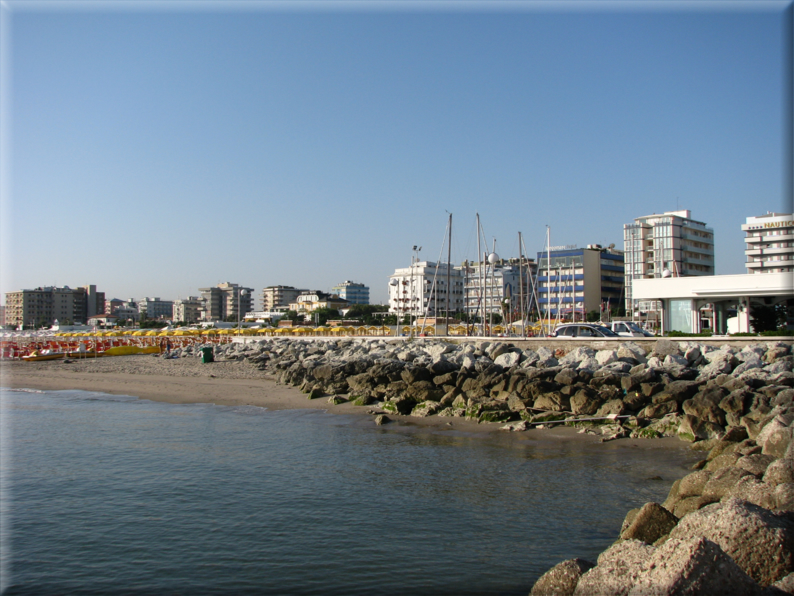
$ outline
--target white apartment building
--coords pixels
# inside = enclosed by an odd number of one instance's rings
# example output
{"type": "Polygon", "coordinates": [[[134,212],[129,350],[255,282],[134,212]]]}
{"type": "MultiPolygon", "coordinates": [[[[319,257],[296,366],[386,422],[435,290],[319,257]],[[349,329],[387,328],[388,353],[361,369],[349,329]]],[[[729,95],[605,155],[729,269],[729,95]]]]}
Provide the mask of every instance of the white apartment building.
{"type": "Polygon", "coordinates": [[[309,290],[305,289],[298,289],[291,286],[276,285],[267,287],[262,290],[262,297],[263,311],[274,311],[279,308],[287,308],[289,304],[295,302],[300,294],[309,290]]]}
{"type": "Polygon", "coordinates": [[[715,275],[714,242],[714,231],[703,222],[692,220],[690,210],[678,210],[636,218],[633,224],[624,224],[624,245],[626,300],[627,309],[631,306],[640,310],[656,310],[656,305],[652,304],[641,305],[634,301],[632,294],[632,280],[664,277],[705,276],[715,275]]]}
{"type": "Polygon", "coordinates": [[[172,321],[183,321],[189,323],[194,323],[200,320],[200,311],[202,304],[202,302],[200,298],[196,296],[191,296],[186,299],[178,299],[173,302],[172,315],[172,321]]]}
{"type": "MultiPolygon", "coordinates": [[[[528,283],[530,274],[534,278],[537,271],[537,266],[533,259],[524,258],[520,265],[518,259],[500,260],[493,264],[486,263],[484,268],[481,263],[464,263],[463,271],[465,280],[465,313],[472,316],[493,313],[505,315],[512,319],[520,316],[521,310],[520,300],[523,292],[525,309],[531,304],[532,284],[528,283]]],[[[538,309],[536,303],[533,308],[538,309]]]]}
{"type": "Polygon", "coordinates": [[[389,312],[401,316],[407,315],[420,316],[427,314],[431,316],[442,315],[447,311],[447,297],[449,296],[449,313],[462,312],[464,308],[464,282],[463,271],[448,264],[414,260],[410,267],[397,269],[390,277],[389,286],[389,312]],[[449,273],[449,289],[446,280],[449,273]]]}
{"type": "Polygon", "coordinates": [[[138,300],[138,310],[141,316],[150,319],[167,319],[172,318],[174,301],[163,300],[158,297],[147,297],[138,300]]]}
{"type": "Polygon", "coordinates": [[[228,319],[234,320],[238,318],[242,319],[249,312],[253,310],[253,288],[247,288],[234,283],[224,282],[214,287],[200,288],[202,304],[200,308],[202,321],[224,321],[228,319]]]}
{"type": "Polygon", "coordinates": [[[757,217],[746,217],[746,224],[740,226],[745,233],[746,251],[745,249],[747,273],[782,273],[794,271],[794,214],[768,213],[757,217]]]}

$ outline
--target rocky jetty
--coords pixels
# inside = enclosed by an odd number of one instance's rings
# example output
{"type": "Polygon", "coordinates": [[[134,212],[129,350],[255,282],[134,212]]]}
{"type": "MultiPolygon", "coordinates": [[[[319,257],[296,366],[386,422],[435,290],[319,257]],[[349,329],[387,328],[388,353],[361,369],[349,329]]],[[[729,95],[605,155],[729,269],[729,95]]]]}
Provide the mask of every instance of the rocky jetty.
{"type": "Polygon", "coordinates": [[[326,396],[330,404],[348,401],[360,406],[377,405],[381,411],[398,416],[449,416],[501,424],[505,430],[518,431],[559,423],[582,427],[580,432],[599,433],[603,440],[630,437],[678,436],[706,455],[693,472],[674,483],[664,503],[649,503],[627,514],[617,542],[592,562],[574,559],[557,564],[537,581],[530,594],[622,595],[669,594],[794,594],[794,357],[789,343],[773,342],[717,347],[698,343],[658,340],[650,351],[629,340],[613,349],[524,349],[503,341],[454,344],[425,338],[413,342],[351,339],[319,341],[274,338],[251,343],[216,346],[216,359],[245,361],[273,375],[278,382],[300,388],[311,399],[326,396]]]}

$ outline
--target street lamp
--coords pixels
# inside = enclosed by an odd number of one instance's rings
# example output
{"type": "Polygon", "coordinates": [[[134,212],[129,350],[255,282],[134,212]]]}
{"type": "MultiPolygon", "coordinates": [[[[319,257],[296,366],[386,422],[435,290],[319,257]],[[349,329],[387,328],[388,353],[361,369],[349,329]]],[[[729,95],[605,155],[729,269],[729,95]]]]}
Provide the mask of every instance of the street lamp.
{"type": "Polygon", "coordinates": [[[242,305],[241,300],[242,296],[248,296],[248,291],[239,286],[238,289],[238,335],[241,334],[241,317],[242,305]]]}

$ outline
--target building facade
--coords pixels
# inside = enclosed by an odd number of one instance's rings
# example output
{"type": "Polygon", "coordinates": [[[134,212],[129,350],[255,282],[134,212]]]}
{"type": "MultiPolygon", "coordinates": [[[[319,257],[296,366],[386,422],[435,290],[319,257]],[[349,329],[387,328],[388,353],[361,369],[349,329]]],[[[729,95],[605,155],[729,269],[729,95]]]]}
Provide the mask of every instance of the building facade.
{"type": "Polygon", "coordinates": [[[317,310],[323,308],[337,310],[347,308],[350,304],[347,300],[343,299],[337,295],[318,291],[305,291],[297,297],[296,301],[289,304],[289,310],[292,310],[305,317],[317,310]]]}
{"type": "Polygon", "coordinates": [[[747,218],[745,224],[740,227],[745,232],[746,254],[746,267],[748,273],[784,273],[794,271],[794,214],[767,213],[761,216],[747,218]]]}
{"type": "Polygon", "coordinates": [[[223,321],[227,319],[242,319],[248,312],[253,310],[253,288],[247,288],[234,283],[224,282],[214,287],[200,288],[202,305],[200,309],[202,321],[223,321]]]}
{"type": "Polygon", "coordinates": [[[650,279],[660,277],[707,276],[715,274],[714,239],[714,231],[703,222],[692,220],[690,210],[680,210],[636,218],[633,224],[624,224],[624,241],[626,288],[626,302],[636,310],[655,310],[654,303],[640,304],[634,300],[632,294],[632,281],[638,279],[650,279]]]}
{"type": "Polygon", "coordinates": [[[414,260],[410,267],[397,269],[390,277],[389,286],[389,312],[398,315],[422,316],[426,314],[436,316],[443,314],[447,309],[447,297],[449,297],[449,308],[450,314],[464,311],[464,278],[462,269],[455,267],[448,263],[439,263],[414,260]],[[447,275],[449,275],[449,289],[447,285],[447,275]]]}
{"type": "Polygon", "coordinates": [[[263,311],[273,311],[279,308],[287,308],[291,303],[295,302],[300,294],[309,290],[306,289],[300,289],[290,286],[275,285],[277,286],[268,286],[262,290],[263,311]]]}
{"type": "Polygon", "coordinates": [[[368,286],[350,281],[344,281],[344,282],[335,286],[331,290],[332,293],[337,295],[341,298],[346,300],[351,304],[369,304],[369,300],[370,290],[368,286]]]}
{"type": "Polygon", "coordinates": [[[141,317],[154,320],[169,319],[173,316],[173,309],[174,301],[163,300],[158,297],[150,298],[143,298],[138,301],[138,309],[141,317]]]}
{"type": "Polygon", "coordinates": [[[537,287],[539,308],[545,314],[558,315],[584,321],[588,312],[605,310],[625,305],[624,252],[609,248],[604,248],[599,245],[589,245],[585,248],[568,247],[537,253],[538,262],[537,287]]]}
{"type": "Polygon", "coordinates": [[[78,288],[52,286],[6,293],[6,316],[7,324],[17,327],[22,326],[51,326],[57,321],[61,323],[85,323],[90,316],[104,313],[104,292],[96,292],[96,286],[91,285],[78,288]]]}
{"type": "Polygon", "coordinates": [[[194,323],[200,320],[202,302],[200,298],[196,296],[191,296],[185,299],[178,299],[173,302],[172,312],[171,317],[173,321],[183,321],[187,323],[194,323]]]}
{"type": "Polygon", "coordinates": [[[524,258],[521,264],[518,259],[498,260],[494,263],[464,263],[462,270],[464,275],[464,311],[471,316],[480,316],[484,313],[497,313],[512,320],[519,319],[522,311],[520,302],[522,295],[525,303],[524,312],[527,313],[532,303],[532,297],[530,277],[535,277],[537,269],[536,263],[531,259],[524,258]]]}

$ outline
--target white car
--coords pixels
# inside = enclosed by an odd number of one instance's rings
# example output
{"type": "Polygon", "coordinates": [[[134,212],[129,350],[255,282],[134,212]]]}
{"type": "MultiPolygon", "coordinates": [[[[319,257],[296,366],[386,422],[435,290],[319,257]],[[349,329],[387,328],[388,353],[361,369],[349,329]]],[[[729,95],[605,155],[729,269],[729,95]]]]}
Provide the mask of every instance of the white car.
{"type": "Polygon", "coordinates": [[[653,337],[653,335],[639,327],[634,321],[614,321],[609,324],[609,328],[619,336],[630,337],[653,337]]]}
{"type": "Polygon", "coordinates": [[[558,339],[593,338],[608,338],[615,339],[619,337],[607,327],[598,324],[582,323],[568,323],[559,325],[550,336],[558,339]]]}

